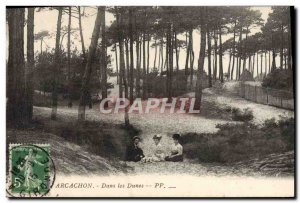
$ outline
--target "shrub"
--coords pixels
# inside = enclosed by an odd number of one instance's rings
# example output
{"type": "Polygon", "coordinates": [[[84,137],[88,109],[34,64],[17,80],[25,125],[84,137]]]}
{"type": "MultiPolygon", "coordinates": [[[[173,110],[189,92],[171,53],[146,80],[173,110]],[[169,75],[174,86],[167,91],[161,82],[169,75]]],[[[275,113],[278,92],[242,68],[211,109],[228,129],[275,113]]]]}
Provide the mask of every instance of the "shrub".
{"type": "Polygon", "coordinates": [[[275,69],[264,78],[262,85],[263,87],[268,88],[280,89],[287,90],[292,90],[293,88],[293,72],[292,70],[284,69],[275,69]]]}
{"type": "Polygon", "coordinates": [[[42,128],[45,130],[64,138],[68,141],[73,142],[77,144],[85,147],[93,153],[106,157],[110,158],[117,157],[121,159],[124,159],[126,148],[131,141],[133,136],[138,135],[139,131],[131,126],[127,127],[120,125],[105,123],[101,123],[93,121],[88,121],[80,122],[76,121],[72,122],[67,122],[60,120],[56,121],[53,121],[42,124],[42,128]]]}
{"type": "Polygon", "coordinates": [[[44,93],[39,94],[41,93],[34,92],[33,99],[33,104],[34,106],[45,107],[49,107],[49,109],[52,105],[52,97],[50,96],[46,96],[42,94],[44,93]]]}
{"type": "Polygon", "coordinates": [[[263,157],[269,154],[289,151],[294,149],[294,141],[295,125],[293,117],[288,119],[282,119],[277,122],[273,119],[267,120],[262,127],[259,127],[250,123],[218,125],[219,131],[215,134],[202,134],[190,133],[183,135],[182,142],[184,149],[184,153],[188,158],[197,159],[201,162],[210,162],[231,163],[256,158],[263,157]]]}
{"type": "Polygon", "coordinates": [[[292,149],[294,148],[295,134],[295,122],[294,118],[284,118],[279,121],[278,125],[280,129],[281,134],[283,137],[288,142],[288,146],[291,150],[292,149]]]}
{"type": "Polygon", "coordinates": [[[248,122],[252,120],[253,120],[254,116],[253,117],[253,112],[252,110],[248,108],[241,110],[237,108],[232,108],[232,119],[235,121],[241,121],[248,122]]]}
{"type": "Polygon", "coordinates": [[[253,76],[251,72],[247,70],[244,70],[240,76],[239,80],[242,81],[254,81],[254,80],[253,76]]]}

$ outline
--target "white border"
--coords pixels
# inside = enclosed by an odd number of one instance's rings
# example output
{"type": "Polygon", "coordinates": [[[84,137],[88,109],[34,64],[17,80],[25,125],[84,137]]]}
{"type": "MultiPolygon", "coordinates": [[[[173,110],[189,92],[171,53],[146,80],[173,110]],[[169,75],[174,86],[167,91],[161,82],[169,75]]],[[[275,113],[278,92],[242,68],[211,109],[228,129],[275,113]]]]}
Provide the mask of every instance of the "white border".
{"type": "MultiPolygon", "coordinates": [[[[36,0],[27,1],[21,0],[3,0],[0,4],[1,4],[0,11],[0,23],[1,27],[0,38],[0,44],[3,46],[0,50],[1,64],[0,69],[1,73],[0,74],[0,104],[1,108],[0,119],[1,130],[0,137],[0,147],[1,151],[0,156],[0,166],[2,167],[0,171],[0,202],[9,202],[13,200],[7,200],[5,189],[6,188],[5,181],[6,177],[5,173],[6,159],[5,155],[6,131],[6,120],[5,116],[6,114],[5,101],[6,101],[5,97],[6,81],[5,77],[6,73],[5,61],[6,57],[6,31],[5,33],[6,27],[5,6],[8,5],[16,6],[19,5],[176,5],[180,6],[197,5],[246,5],[260,6],[279,5],[293,5],[297,8],[299,8],[300,2],[299,0],[252,0],[237,1],[227,0],[211,0],[207,1],[201,0],[141,0],[101,0],[103,1],[89,0],[82,1],[78,0],[63,0],[65,1],[57,0],[46,1],[36,0]]],[[[61,202],[65,200],[47,200],[50,202],[61,202]]],[[[300,59],[299,52],[298,50],[296,58],[300,59]]],[[[300,195],[299,194],[299,185],[298,185],[296,194],[300,195]]],[[[296,19],[297,28],[299,26],[299,20],[296,19]]],[[[297,78],[299,78],[300,71],[298,69],[297,74],[297,78]]],[[[297,84],[297,96],[299,93],[299,87],[297,84]]],[[[18,202],[24,202],[29,200],[18,200],[18,202]]],[[[200,200],[207,202],[212,202],[212,200],[200,200]]],[[[111,200],[100,200],[106,202],[111,202],[111,200]]],[[[296,47],[298,48],[299,42],[298,38],[296,47]]],[[[299,176],[299,166],[296,174],[299,176]]],[[[35,202],[40,202],[44,200],[35,200],[35,202]]],[[[158,202],[162,202],[164,200],[154,200],[158,202]]],[[[299,136],[298,138],[297,146],[299,146],[299,136]]],[[[86,202],[86,200],[80,200],[79,202],[86,202]]],[[[262,202],[265,200],[259,200],[256,202],[262,202]]],[[[297,119],[297,124],[299,124],[299,119],[297,119]]],[[[300,104],[297,102],[298,108],[300,104]]],[[[185,202],[189,200],[181,200],[185,202]]],[[[282,201],[289,201],[287,200],[279,200],[282,201]]],[[[122,201],[120,200],[114,200],[117,201],[122,201]]],[[[299,36],[297,32],[297,36],[299,36]]],[[[240,202],[240,200],[236,202],[240,202]]]]}

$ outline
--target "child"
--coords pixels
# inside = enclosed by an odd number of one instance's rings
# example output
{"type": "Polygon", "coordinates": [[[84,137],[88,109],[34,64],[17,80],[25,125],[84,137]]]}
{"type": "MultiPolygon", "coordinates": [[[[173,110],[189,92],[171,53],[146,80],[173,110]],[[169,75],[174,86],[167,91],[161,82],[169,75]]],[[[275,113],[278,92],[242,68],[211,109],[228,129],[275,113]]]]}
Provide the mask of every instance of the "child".
{"type": "Polygon", "coordinates": [[[178,134],[173,134],[172,139],[173,137],[174,145],[172,145],[171,150],[171,155],[165,157],[165,160],[168,161],[179,162],[183,161],[183,149],[182,145],[179,144],[180,135],[178,134]]]}

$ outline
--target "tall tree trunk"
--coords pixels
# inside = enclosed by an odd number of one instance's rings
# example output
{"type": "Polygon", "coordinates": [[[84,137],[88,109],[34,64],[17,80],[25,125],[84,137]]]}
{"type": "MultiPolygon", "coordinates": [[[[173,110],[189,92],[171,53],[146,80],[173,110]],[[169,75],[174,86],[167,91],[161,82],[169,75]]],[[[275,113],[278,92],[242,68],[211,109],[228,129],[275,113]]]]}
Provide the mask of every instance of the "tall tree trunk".
{"type": "Polygon", "coordinates": [[[71,72],[71,53],[70,49],[71,43],[71,19],[72,15],[71,10],[71,6],[69,6],[68,10],[69,14],[68,29],[68,43],[67,48],[68,64],[68,81],[67,79],[68,85],[68,100],[69,98],[68,107],[71,108],[72,106],[72,95],[71,97],[72,89],[71,72]]]}
{"type": "Polygon", "coordinates": [[[147,67],[145,77],[145,98],[148,98],[148,82],[149,84],[148,79],[149,71],[150,53],[150,38],[151,40],[149,33],[147,35],[147,58],[146,56],[147,60],[147,67]]]}
{"type": "Polygon", "coordinates": [[[213,79],[216,80],[217,76],[217,45],[218,47],[217,43],[217,39],[216,32],[215,30],[213,31],[214,35],[214,68],[213,79]]]}
{"type": "Polygon", "coordinates": [[[177,34],[175,28],[174,31],[174,45],[176,57],[176,73],[178,76],[179,66],[179,60],[178,49],[177,38],[177,34]]]}
{"type": "MultiPolygon", "coordinates": [[[[102,6],[98,8],[98,12],[100,8],[100,16],[101,42],[102,46],[101,47],[101,52],[102,64],[101,62],[102,68],[102,74],[101,72],[102,78],[102,85],[101,83],[102,90],[101,94],[103,99],[107,98],[107,56],[106,37],[106,26],[105,22],[106,18],[106,7],[104,6],[102,6]]],[[[108,103],[105,103],[104,108],[106,108],[108,107],[108,103]]],[[[100,31],[97,36],[98,36],[97,40],[98,40],[100,31]]],[[[96,45],[97,47],[97,43],[96,41],[96,45]]],[[[95,23],[96,25],[96,22],[95,23]]]]}
{"type": "Polygon", "coordinates": [[[166,69],[166,94],[168,94],[169,86],[168,87],[169,83],[169,77],[168,73],[169,69],[169,35],[167,30],[166,37],[166,43],[165,54],[165,58],[164,69],[166,69]]]}
{"type": "Polygon", "coordinates": [[[161,66],[160,64],[161,58],[161,54],[162,50],[161,52],[161,47],[159,44],[158,51],[158,59],[157,70],[158,72],[161,66]]]}
{"type": "MultiPolygon", "coordinates": [[[[85,65],[87,60],[85,47],[84,42],[82,27],[82,21],[81,16],[84,15],[84,14],[85,13],[81,14],[81,8],[80,6],[76,7],[78,8],[78,17],[79,25],[80,37],[82,52],[83,60],[82,67],[80,71],[81,75],[85,74],[83,73],[84,71],[85,65]]],[[[99,76],[101,75],[100,73],[99,76]]]]}
{"type": "MultiPolygon", "coordinates": [[[[127,39],[125,39],[125,47],[126,63],[126,75],[127,81],[130,81],[130,63],[129,59],[130,61],[129,50],[129,40],[127,39]]],[[[130,85],[129,83],[128,85],[130,85]]]]}
{"type": "Polygon", "coordinates": [[[222,58],[223,54],[222,43],[222,31],[220,26],[219,31],[219,72],[220,70],[219,75],[221,77],[219,77],[222,84],[224,82],[223,77],[223,63],[222,58]]]}
{"type": "Polygon", "coordinates": [[[161,66],[160,64],[161,62],[161,47],[159,44],[158,57],[158,64],[157,68],[158,72],[161,66]]]}
{"type": "Polygon", "coordinates": [[[211,43],[210,32],[208,28],[207,29],[207,34],[208,50],[207,49],[208,53],[207,56],[208,54],[208,83],[209,87],[212,87],[212,82],[211,67],[211,43]]]}
{"type": "Polygon", "coordinates": [[[192,35],[191,37],[192,28],[189,32],[189,34],[187,33],[185,34],[189,36],[188,39],[189,39],[188,42],[186,38],[186,54],[185,69],[185,74],[187,77],[188,73],[188,69],[189,59],[190,55],[189,57],[190,51],[191,39],[192,35]]]}
{"type": "Polygon", "coordinates": [[[154,57],[153,68],[158,68],[156,66],[157,52],[157,41],[156,38],[154,43],[155,45],[155,56],[154,57]]]}
{"type": "Polygon", "coordinates": [[[269,51],[269,57],[268,55],[269,63],[269,71],[268,71],[270,74],[271,70],[271,51],[269,51]]]}
{"type": "Polygon", "coordinates": [[[115,48],[115,54],[116,68],[117,82],[117,84],[120,84],[119,79],[119,68],[117,67],[119,67],[118,63],[119,65],[118,58],[117,44],[116,42],[114,46],[115,48]]]}
{"type": "Polygon", "coordinates": [[[33,101],[34,89],[33,85],[34,67],[34,12],[35,8],[31,7],[28,10],[27,30],[27,69],[25,79],[25,85],[26,89],[25,91],[26,95],[26,99],[25,100],[27,104],[26,106],[27,108],[27,119],[28,121],[32,120],[33,110],[33,101]]]}
{"type": "Polygon", "coordinates": [[[163,46],[164,42],[163,38],[162,37],[161,44],[161,72],[163,71],[164,61],[164,57],[163,50],[164,44],[163,46]]]}
{"type": "Polygon", "coordinates": [[[194,57],[193,42],[193,35],[190,36],[192,36],[191,39],[191,43],[190,58],[190,72],[191,70],[190,75],[190,87],[192,90],[193,83],[193,79],[194,71],[193,66],[194,68],[194,57]]]}
{"type": "MultiPolygon", "coordinates": [[[[245,52],[246,50],[246,46],[245,48],[243,44],[242,50],[243,60],[243,72],[246,68],[246,61],[247,57],[245,52]]],[[[246,35],[245,40],[247,40],[248,36],[249,28],[248,26],[246,29],[246,35]]]]}
{"type": "Polygon", "coordinates": [[[248,58],[248,69],[250,73],[251,71],[251,55],[249,55],[248,58]]]}
{"type": "Polygon", "coordinates": [[[140,98],[140,62],[139,64],[140,52],[139,39],[139,35],[137,25],[138,25],[137,22],[137,17],[135,14],[135,24],[136,40],[136,67],[137,71],[136,84],[136,97],[139,98],[140,98]]]}
{"type": "Polygon", "coordinates": [[[282,24],[280,29],[281,33],[281,37],[280,48],[280,68],[283,69],[283,51],[284,47],[283,49],[284,43],[284,33],[283,24],[282,24]]]}
{"type": "Polygon", "coordinates": [[[229,61],[227,73],[229,75],[227,77],[229,81],[230,79],[230,70],[232,57],[232,53],[230,53],[229,56],[229,61]]]}
{"type": "Polygon", "coordinates": [[[234,72],[235,68],[234,70],[235,65],[235,61],[236,57],[235,58],[234,54],[232,54],[232,65],[231,69],[230,80],[233,80],[233,76],[234,72]]]}
{"type": "Polygon", "coordinates": [[[52,101],[52,107],[51,118],[52,120],[56,120],[57,112],[57,104],[58,100],[57,85],[58,81],[57,77],[58,77],[61,64],[60,57],[61,53],[60,52],[60,46],[59,46],[61,30],[61,26],[62,12],[63,8],[61,7],[60,6],[58,12],[57,29],[56,36],[55,55],[55,64],[52,77],[53,82],[52,101]]]}
{"type": "MultiPolygon", "coordinates": [[[[289,21],[288,24],[287,29],[288,39],[288,43],[287,47],[288,46],[287,51],[288,53],[287,52],[288,58],[288,69],[292,69],[292,47],[291,32],[292,34],[291,29],[291,21],[289,21]]],[[[294,8],[290,7],[290,15],[291,19],[293,16],[291,15],[295,15],[292,13],[295,11],[291,10],[294,8]]]]}
{"type": "Polygon", "coordinates": [[[119,63],[119,70],[118,74],[119,78],[119,84],[118,82],[119,86],[119,98],[122,98],[123,96],[123,76],[121,72],[121,59],[120,46],[120,42],[119,44],[119,60],[120,58],[119,63]]]}
{"type": "Polygon", "coordinates": [[[273,49],[272,54],[272,59],[273,57],[272,64],[272,70],[275,70],[276,68],[276,56],[275,49],[273,49]]]}
{"type": "Polygon", "coordinates": [[[79,24],[80,38],[82,49],[83,57],[85,62],[84,63],[85,65],[86,59],[86,55],[84,41],[82,29],[81,14],[82,16],[81,11],[81,9],[79,5],[78,7],[78,16],[79,24]]]}
{"type": "Polygon", "coordinates": [[[149,61],[150,57],[150,43],[151,39],[149,34],[147,34],[147,76],[149,73],[149,67],[150,59],[149,61]]]}
{"type": "MultiPolygon", "coordinates": [[[[128,64],[127,59],[128,59],[127,55],[128,57],[128,47],[127,43],[125,39],[123,39],[123,46],[124,62],[124,73],[122,77],[124,77],[124,80],[126,80],[126,89],[125,86],[125,82],[123,81],[124,88],[125,92],[125,96],[126,94],[127,96],[126,98],[128,99],[129,98],[128,95],[129,95],[128,90],[128,64]],[[125,46],[125,50],[124,52],[124,48],[125,46]],[[126,49],[127,46],[127,51],[126,49]]],[[[122,22],[123,24],[123,21],[122,22]]]]}
{"type": "MultiPolygon", "coordinates": [[[[81,120],[85,120],[85,109],[89,86],[90,78],[92,70],[92,60],[95,54],[97,46],[100,31],[101,24],[104,24],[104,29],[105,27],[105,7],[98,7],[97,17],[96,18],[94,28],[92,35],[90,46],[89,48],[87,61],[84,74],[82,80],[82,84],[81,88],[79,104],[78,113],[78,119],[81,120]]],[[[105,84],[102,84],[102,98],[106,98],[106,97],[104,89],[106,89],[106,67],[102,67],[102,82],[105,84]]],[[[103,57],[101,57],[102,59],[102,65],[106,64],[106,57],[103,49],[107,50],[106,49],[106,47],[105,43],[101,46],[102,48],[101,53],[103,57]]],[[[105,30],[106,29],[102,30],[101,28],[102,32],[102,38],[104,37],[102,40],[105,40],[105,30]]]]}
{"type": "Polygon", "coordinates": [[[142,98],[145,99],[146,99],[146,52],[145,54],[146,50],[146,41],[145,30],[143,33],[143,41],[142,45],[143,57],[143,72],[142,76],[143,82],[143,87],[142,98]]]}
{"type": "Polygon", "coordinates": [[[233,44],[232,50],[233,50],[232,54],[233,60],[231,71],[231,75],[229,76],[231,76],[231,80],[233,80],[233,76],[235,63],[235,59],[236,49],[235,45],[236,31],[236,21],[235,19],[234,29],[233,44]]]}
{"type": "Polygon", "coordinates": [[[198,64],[197,78],[195,94],[195,110],[200,110],[202,95],[202,82],[201,78],[203,74],[204,64],[205,58],[206,40],[206,32],[205,27],[206,27],[203,21],[203,15],[201,18],[201,34],[200,43],[201,41],[200,48],[198,64]]]}
{"type": "Polygon", "coordinates": [[[284,68],[287,69],[287,55],[288,54],[284,53],[284,68]]]}
{"type": "Polygon", "coordinates": [[[43,38],[41,38],[40,43],[40,53],[42,56],[43,49],[42,51],[43,43],[43,38]]]}
{"type": "Polygon", "coordinates": [[[261,52],[261,72],[260,70],[261,74],[259,75],[261,75],[261,79],[263,79],[263,54],[261,52]]]}
{"type": "Polygon", "coordinates": [[[215,67],[215,59],[214,50],[212,53],[212,78],[213,76],[213,75],[215,67]]]}
{"type": "Polygon", "coordinates": [[[169,80],[167,81],[169,82],[168,89],[169,87],[168,94],[168,101],[171,101],[173,95],[172,90],[173,71],[173,50],[172,35],[173,31],[172,33],[172,24],[170,24],[169,27],[168,36],[169,34],[169,61],[168,76],[169,80]]]}
{"type": "MultiPolygon", "coordinates": [[[[124,47],[124,42],[123,35],[122,31],[120,27],[123,27],[123,18],[119,16],[118,9],[116,13],[116,17],[118,33],[122,33],[118,35],[119,48],[120,58],[120,75],[122,79],[120,79],[120,85],[122,85],[123,83],[125,90],[125,99],[129,98],[128,97],[128,92],[127,79],[125,76],[125,72],[124,47]]],[[[129,126],[129,120],[128,111],[128,107],[126,107],[125,112],[124,121],[125,119],[125,126],[129,126]]],[[[120,95],[120,98],[123,98],[123,95],[120,95]]]]}
{"type": "MultiPolygon", "coordinates": [[[[139,49],[140,53],[139,54],[140,58],[139,56],[139,66],[141,70],[140,73],[142,73],[142,49],[143,39],[143,35],[141,34],[139,46],[140,46],[139,49]]],[[[142,79],[142,76],[141,77],[142,79]]]]}
{"type": "Polygon", "coordinates": [[[249,55],[248,58],[248,69],[251,74],[252,66],[251,68],[252,63],[251,58],[253,56],[249,55]]]}
{"type": "Polygon", "coordinates": [[[134,63],[133,46],[133,21],[132,10],[130,7],[129,12],[129,30],[130,46],[130,81],[130,104],[134,103],[133,102],[134,97],[133,96],[134,79],[133,73],[134,67],[134,63]]]}
{"type": "Polygon", "coordinates": [[[259,53],[257,51],[257,76],[259,80],[259,53]]]}
{"type": "Polygon", "coordinates": [[[99,49],[96,49],[96,53],[94,54],[99,55],[99,65],[98,70],[96,70],[99,82],[100,91],[102,89],[101,84],[102,86],[102,75],[101,77],[102,71],[102,60],[101,56],[102,58],[101,50],[100,52],[101,48],[101,46],[100,44],[100,50],[97,50],[99,49]]]}
{"type": "Polygon", "coordinates": [[[251,72],[251,55],[249,55],[248,60],[248,67],[250,74],[251,72]]]}
{"type": "Polygon", "coordinates": [[[242,27],[240,27],[240,31],[239,35],[240,33],[239,39],[240,53],[239,54],[240,56],[239,57],[238,72],[238,79],[240,79],[241,69],[241,62],[243,49],[242,48],[242,27]]]}
{"type": "Polygon", "coordinates": [[[185,70],[185,76],[186,88],[188,85],[187,86],[188,73],[188,65],[190,56],[191,46],[192,34],[193,30],[191,28],[189,31],[189,38],[188,43],[186,47],[186,55],[185,70]]]}
{"type": "Polygon", "coordinates": [[[267,74],[267,59],[266,50],[264,54],[265,56],[265,77],[267,74]]]}
{"type": "Polygon", "coordinates": [[[26,97],[25,90],[25,71],[24,48],[24,30],[25,8],[8,8],[7,10],[9,33],[9,48],[8,67],[7,72],[8,70],[7,97],[7,121],[17,126],[21,126],[27,122],[28,116],[28,109],[25,101],[26,97]]]}
{"type": "Polygon", "coordinates": [[[252,77],[254,78],[255,62],[255,52],[253,56],[252,67],[252,77]]]}
{"type": "MultiPolygon", "coordinates": [[[[166,44],[165,57],[164,70],[165,68],[168,72],[169,60],[168,61],[169,57],[169,53],[168,55],[169,51],[169,46],[168,48],[169,44],[168,45],[169,41],[167,40],[169,40],[168,35],[167,33],[166,40],[166,44]]],[[[168,81],[168,78],[167,79],[168,81]]],[[[167,83],[168,85],[168,82],[167,83]]]]}
{"type": "Polygon", "coordinates": [[[239,64],[240,60],[240,58],[238,55],[236,58],[236,80],[239,80],[240,70],[239,65],[240,67],[240,62],[239,64]]]}
{"type": "Polygon", "coordinates": [[[140,47],[139,44],[139,37],[137,37],[136,42],[136,68],[137,66],[136,70],[137,68],[136,84],[136,97],[139,98],[140,98],[140,66],[139,61],[140,56],[139,52],[140,54],[139,47],[140,47]]]}

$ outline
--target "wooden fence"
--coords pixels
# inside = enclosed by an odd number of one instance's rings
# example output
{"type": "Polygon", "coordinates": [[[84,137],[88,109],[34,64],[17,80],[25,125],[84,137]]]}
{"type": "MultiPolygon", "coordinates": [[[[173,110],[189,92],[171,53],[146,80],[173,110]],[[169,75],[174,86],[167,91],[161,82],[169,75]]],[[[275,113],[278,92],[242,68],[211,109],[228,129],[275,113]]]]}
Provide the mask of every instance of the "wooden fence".
{"type": "Polygon", "coordinates": [[[239,95],[240,96],[248,100],[263,104],[269,105],[286,109],[294,110],[294,97],[293,92],[268,88],[266,88],[259,86],[255,85],[247,84],[240,82],[239,95]]]}

